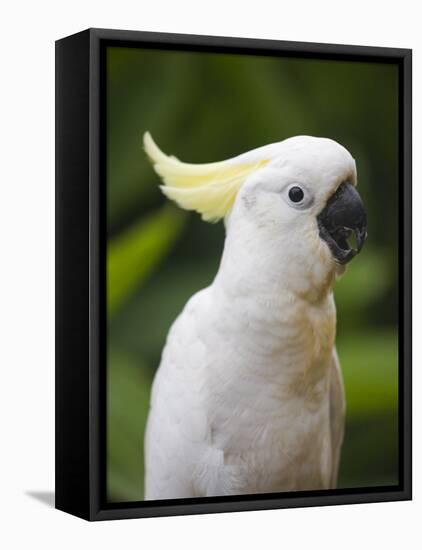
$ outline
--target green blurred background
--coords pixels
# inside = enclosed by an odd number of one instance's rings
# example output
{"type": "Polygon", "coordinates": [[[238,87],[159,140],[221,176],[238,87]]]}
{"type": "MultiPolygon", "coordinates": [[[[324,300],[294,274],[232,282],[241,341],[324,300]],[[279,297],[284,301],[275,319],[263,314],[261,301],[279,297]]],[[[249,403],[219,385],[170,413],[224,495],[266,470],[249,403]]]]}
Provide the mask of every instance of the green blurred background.
{"type": "Polygon", "coordinates": [[[142,151],[142,133],[148,129],[163,150],[189,162],[208,162],[225,159],[259,146],[300,134],[330,137],[347,147],[357,161],[359,188],[368,210],[369,237],[363,252],[350,266],[335,288],[338,316],[337,346],[343,370],[347,401],[347,420],[338,487],[358,487],[397,484],[398,478],[397,390],[398,386],[397,326],[398,272],[397,252],[398,156],[398,70],[396,65],[383,64],[166,51],[114,47],[107,50],[107,214],[108,238],[107,285],[108,319],[107,414],[107,492],[109,501],[127,501],[143,499],[143,439],[151,385],[168,329],[190,296],[211,282],[217,270],[224,240],[223,224],[212,225],[202,222],[197,214],[185,212],[165,201],[158,188],[159,181],[142,151]]]}

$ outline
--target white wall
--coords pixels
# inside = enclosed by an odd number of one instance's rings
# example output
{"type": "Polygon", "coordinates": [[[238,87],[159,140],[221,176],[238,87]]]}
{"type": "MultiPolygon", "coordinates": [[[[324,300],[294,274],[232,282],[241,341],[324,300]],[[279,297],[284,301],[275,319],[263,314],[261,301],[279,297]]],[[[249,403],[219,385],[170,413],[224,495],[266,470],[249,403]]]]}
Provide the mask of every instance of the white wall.
{"type": "MultiPolygon", "coordinates": [[[[414,407],[415,439],[415,502],[410,502],[217,515],[90,524],[58,512],[29,496],[28,492],[53,490],[53,457],[54,257],[54,40],[88,27],[101,27],[401,47],[414,48],[414,119],[416,134],[420,128],[421,100],[421,33],[416,1],[404,0],[400,2],[301,0],[213,1],[163,0],[130,2],[125,0],[54,2],[39,0],[3,4],[1,17],[0,110],[0,321],[1,325],[0,370],[0,543],[5,548],[111,548],[135,546],[149,548],[250,548],[311,547],[353,549],[380,546],[384,549],[418,545],[410,541],[421,539],[419,522],[422,516],[420,463],[421,459],[421,406],[417,399],[414,407]]],[[[420,176],[421,134],[415,138],[414,207],[415,217],[415,335],[418,336],[421,306],[420,270],[422,226],[420,176]]],[[[414,375],[415,398],[420,393],[421,338],[415,342],[414,375]]]]}

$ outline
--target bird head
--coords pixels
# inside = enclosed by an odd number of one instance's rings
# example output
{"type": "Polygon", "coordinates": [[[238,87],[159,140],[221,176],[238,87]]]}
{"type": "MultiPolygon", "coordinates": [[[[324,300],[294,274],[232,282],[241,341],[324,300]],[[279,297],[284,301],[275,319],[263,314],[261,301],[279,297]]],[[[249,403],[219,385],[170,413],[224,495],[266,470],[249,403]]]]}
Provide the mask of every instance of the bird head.
{"type": "Polygon", "coordinates": [[[293,137],[278,143],[267,145],[222,162],[203,164],[188,164],[163,154],[147,132],[144,137],[144,147],[156,171],[163,178],[162,192],[183,208],[199,212],[204,220],[214,222],[222,218],[226,220],[227,234],[226,245],[243,265],[247,264],[247,255],[257,266],[261,260],[266,269],[280,269],[292,279],[307,279],[307,283],[319,284],[344,271],[344,266],[360,252],[367,236],[367,222],[364,206],[356,187],[356,167],[354,159],[344,147],[331,139],[306,136],[293,137]],[[302,276],[297,277],[299,269],[302,276]]]}

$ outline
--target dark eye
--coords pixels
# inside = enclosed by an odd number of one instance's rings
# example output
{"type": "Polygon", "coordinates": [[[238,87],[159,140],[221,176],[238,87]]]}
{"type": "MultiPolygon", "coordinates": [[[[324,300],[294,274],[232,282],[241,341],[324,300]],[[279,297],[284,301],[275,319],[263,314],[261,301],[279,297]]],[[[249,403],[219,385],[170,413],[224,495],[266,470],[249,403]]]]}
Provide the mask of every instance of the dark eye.
{"type": "Polygon", "coordinates": [[[298,186],[294,186],[292,187],[291,187],[288,193],[289,199],[294,203],[298,203],[302,201],[304,197],[304,193],[302,189],[298,186]]]}

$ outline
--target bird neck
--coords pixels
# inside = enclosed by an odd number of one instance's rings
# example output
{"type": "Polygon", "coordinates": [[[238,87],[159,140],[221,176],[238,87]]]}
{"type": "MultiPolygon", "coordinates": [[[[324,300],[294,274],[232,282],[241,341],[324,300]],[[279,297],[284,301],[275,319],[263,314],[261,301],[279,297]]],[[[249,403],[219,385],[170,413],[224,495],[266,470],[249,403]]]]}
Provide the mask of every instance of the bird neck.
{"type": "Polygon", "coordinates": [[[252,231],[248,232],[236,227],[229,227],[227,233],[221,263],[214,283],[220,286],[230,295],[239,295],[274,297],[280,298],[284,295],[287,300],[298,299],[306,301],[313,305],[323,302],[332,294],[332,289],[339,270],[332,261],[327,261],[326,256],[308,254],[300,254],[292,245],[289,235],[278,236],[276,240],[257,238],[252,231]]]}

